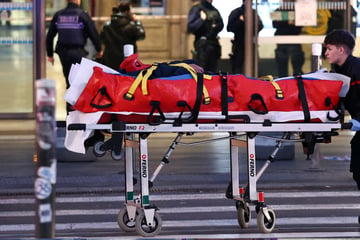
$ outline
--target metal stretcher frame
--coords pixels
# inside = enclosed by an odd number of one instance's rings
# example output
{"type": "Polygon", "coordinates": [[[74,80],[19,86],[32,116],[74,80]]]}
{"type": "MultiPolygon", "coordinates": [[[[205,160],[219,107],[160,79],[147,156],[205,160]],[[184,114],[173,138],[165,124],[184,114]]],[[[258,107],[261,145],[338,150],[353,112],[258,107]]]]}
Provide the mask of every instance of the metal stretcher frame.
{"type": "Polygon", "coordinates": [[[230,150],[231,198],[235,200],[237,211],[238,221],[241,228],[247,228],[249,224],[251,213],[249,205],[252,204],[256,206],[257,220],[257,224],[260,231],[264,233],[269,233],[273,231],[276,219],[274,211],[264,203],[264,192],[257,192],[257,181],[269,163],[265,164],[257,174],[256,167],[255,138],[257,132],[283,132],[285,136],[279,141],[288,139],[286,133],[293,133],[312,132],[316,133],[329,132],[333,132],[340,129],[349,128],[340,123],[273,123],[269,122],[259,123],[188,123],[177,126],[170,124],[153,125],[145,124],[130,124],[122,122],[114,122],[110,124],[70,124],[67,130],[109,130],[113,135],[120,134],[124,134],[125,148],[125,199],[124,208],[121,209],[118,216],[118,223],[120,228],[125,231],[135,231],[139,234],[145,237],[149,237],[157,235],[161,230],[162,221],[160,216],[157,212],[157,207],[149,203],[149,193],[148,147],[147,138],[150,133],[188,133],[211,132],[228,132],[230,135],[230,150]],[[248,182],[246,188],[240,187],[239,170],[239,147],[247,147],[247,172],[248,182]],[[134,178],[133,177],[134,168],[133,155],[135,147],[139,149],[140,183],[140,192],[138,197],[134,197],[134,178]],[[232,137],[241,132],[245,132],[246,139],[244,145],[244,140],[239,140],[232,137]],[[135,133],[139,135],[138,140],[134,140],[135,133]]]}

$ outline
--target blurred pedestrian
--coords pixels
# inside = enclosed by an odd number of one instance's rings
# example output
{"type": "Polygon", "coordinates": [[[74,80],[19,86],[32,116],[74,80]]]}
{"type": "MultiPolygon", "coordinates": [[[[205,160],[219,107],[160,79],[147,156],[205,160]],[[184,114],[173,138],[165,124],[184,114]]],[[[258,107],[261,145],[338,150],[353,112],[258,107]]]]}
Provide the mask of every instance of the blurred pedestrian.
{"type": "Polygon", "coordinates": [[[223,20],[219,12],[212,4],[212,0],[201,0],[201,2],[193,6],[190,10],[188,15],[188,19],[187,28],[189,33],[193,33],[195,35],[194,46],[193,58],[199,66],[203,67],[205,71],[216,72],[218,67],[218,62],[221,56],[221,47],[219,41],[218,33],[223,29],[224,25],[223,20]]]}
{"type": "Polygon", "coordinates": [[[351,154],[350,171],[353,175],[353,178],[357,184],[358,189],[360,190],[360,117],[360,59],[352,55],[353,50],[355,46],[355,40],[353,35],[349,31],[337,29],[339,30],[334,30],[326,35],[324,42],[326,48],[325,55],[331,65],[331,71],[345,75],[351,78],[350,88],[344,100],[344,104],[347,111],[349,112],[352,119],[353,126],[352,130],[356,131],[356,132],[351,141],[351,154]]]}
{"type": "MultiPolygon", "coordinates": [[[[10,18],[11,16],[11,11],[8,9],[9,10],[5,10],[1,11],[1,15],[0,13],[1,18],[0,25],[2,25],[2,21],[5,21],[6,26],[9,27],[11,26],[10,18]]],[[[0,3],[6,3],[8,4],[4,4],[5,9],[6,8],[11,8],[12,0],[0,0],[0,3]]]]}
{"type": "MultiPolygon", "coordinates": [[[[69,88],[70,85],[68,77],[72,64],[79,63],[83,57],[87,57],[88,53],[85,49],[87,38],[90,38],[97,52],[97,57],[101,58],[102,54],[100,39],[99,35],[91,18],[85,11],[80,8],[81,0],[67,0],[67,7],[56,12],[51,21],[46,38],[46,45],[48,60],[50,63],[54,64],[54,39],[57,34],[59,36],[56,44],[55,51],[59,56],[62,66],[64,75],[66,79],[66,88],[69,88]]],[[[67,112],[71,111],[71,106],[67,103],[67,112]]]]}
{"type": "MultiPolygon", "coordinates": [[[[227,29],[228,32],[234,32],[234,38],[232,41],[232,52],[231,57],[232,73],[244,73],[245,51],[245,8],[247,3],[251,4],[253,2],[250,0],[244,0],[242,5],[231,12],[228,18],[228,22],[227,29]]],[[[260,18],[253,9],[254,21],[256,16],[257,18],[258,26],[257,30],[258,32],[262,30],[264,26],[260,18]]],[[[253,33],[255,36],[255,27],[253,33]]]]}
{"type": "Polygon", "coordinates": [[[137,19],[136,15],[132,11],[132,7],[130,2],[121,2],[118,6],[112,9],[111,21],[106,22],[100,34],[101,41],[104,47],[104,53],[101,62],[105,65],[117,70],[124,59],[124,45],[129,44],[133,45],[133,53],[137,53],[137,48],[136,41],[145,39],[145,31],[141,21],[137,19]]]}
{"type": "MultiPolygon", "coordinates": [[[[275,58],[277,65],[278,73],[278,77],[284,77],[289,76],[288,67],[289,69],[289,59],[290,59],[293,71],[292,75],[293,74],[302,74],[303,72],[302,68],[304,64],[305,60],[304,55],[301,44],[277,44],[277,48],[275,50],[275,58]]],[[[276,28],[275,36],[290,35],[299,35],[302,30],[302,26],[295,26],[295,19],[282,19],[280,20],[273,20],[273,27],[276,28]]],[[[290,10],[282,6],[275,11],[282,13],[290,10]]],[[[283,14],[281,14],[281,17],[286,16],[283,14]]]]}

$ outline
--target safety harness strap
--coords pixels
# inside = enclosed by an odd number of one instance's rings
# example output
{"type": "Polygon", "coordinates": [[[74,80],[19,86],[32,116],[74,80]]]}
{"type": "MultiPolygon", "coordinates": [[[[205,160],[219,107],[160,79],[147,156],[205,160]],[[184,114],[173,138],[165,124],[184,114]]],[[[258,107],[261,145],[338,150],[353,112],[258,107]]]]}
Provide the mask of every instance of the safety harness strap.
{"type": "Polygon", "coordinates": [[[278,83],[274,81],[274,79],[272,75],[267,75],[263,77],[262,78],[262,79],[268,81],[272,84],[275,89],[275,91],[276,95],[275,95],[277,99],[284,99],[284,95],[282,90],[278,84],[278,83]]]}
{"type": "MultiPolygon", "coordinates": [[[[186,69],[191,75],[196,82],[198,82],[198,74],[194,68],[189,65],[185,63],[172,63],[174,64],[169,64],[169,66],[181,67],[186,69]]],[[[205,86],[206,85],[202,85],[202,90],[204,97],[204,104],[207,105],[211,103],[211,98],[210,100],[209,94],[205,86]]],[[[204,74],[203,78],[210,80],[211,78],[211,76],[204,74]]]]}
{"type": "Polygon", "coordinates": [[[301,102],[303,109],[304,117],[304,121],[306,122],[310,122],[310,113],[307,101],[305,89],[302,77],[301,75],[296,75],[295,78],[297,79],[299,95],[299,98],[301,102]]]}
{"type": "Polygon", "coordinates": [[[138,75],[128,91],[124,96],[124,98],[128,100],[132,100],[134,96],[134,93],[139,86],[141,82],[142,84],[141,88],[144,95],[148,95],[147,85],[147,81],[149,77],[150,77],[154,70],[156,70],[158,66],[157,64],[153,64],[150,68],[142,70],[138,75]]]}
{"type": "Polygon", "coordinates": [[[227,82],[228,78],[227,79],[227,74],[222,74],[224,73],[220,72],[221,82],[221,99],[222,111],[222,115],[225,115],[227,119],[228,115],[228,86],[227,82]]]}
{"type": "MultiPolygon", "coordinates": [[[[134,94],[141,82],[141,87],[143,95],[148,95],[147,82],[150,77],[154,71],[158,68],[158,64],[154,63],[150,68],[142,70],[138,75],[128,91],[124,96],[124,98],[128,100],[132,100],[134,96],[134,94]]],[[[172,64],[169,64],[169,66],[180,67],[185,68],[191,75],[196,82],[198,82],[198,74],[194,68],[189,65],[185,63],[176,63],[172,64]]],[[[205,86],[203,84],[201,87],[204,97],[204,102],[202,102],[206,105],[211,103],[211,98],[210,100],[209,94],[205,86]]],[[[211,80],[211,76],[204,74],[203,78],[211,80]]]]}

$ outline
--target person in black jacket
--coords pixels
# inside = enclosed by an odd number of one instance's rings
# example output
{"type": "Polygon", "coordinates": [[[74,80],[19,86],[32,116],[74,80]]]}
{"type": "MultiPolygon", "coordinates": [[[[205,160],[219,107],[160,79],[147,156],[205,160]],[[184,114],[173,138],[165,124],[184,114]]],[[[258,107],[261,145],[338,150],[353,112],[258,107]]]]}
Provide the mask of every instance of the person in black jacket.
{"type": "Polygon", "coordinates": [[[131,4],[128,2],[121,2],[118,7],[113,8],[113,13],[110,21],[106,22],[100,34],[101,41],[104,46],[104,51],[103,58],[101,62],[106,65],[116,70],[118,70],[121,63],[124,59],[124,45],[129,44],[133,45],[134,49],[133,53],[137,53],[137,48],[136,41],[145,39],[145,31],[141,22],[136,19],[136,15],[132,13],[131,8],[131,4]]]}
{"type": "MultiPolygon", "coordinates": [[[[275,50],[275,59],[277,63],[278,73],[278,77],[284,77],[289,76],[288,69],[288,62],[290,57],[293,70],[293,74],[302,74],[303,72],[302,68],[304,64],[305,60],[304,55],[301,44],[277,44],[277,48],[275,50]]],[[[298,35],[301,33],[302,27],[298,26],[295,26],[295,20],[287,19],[289,20],[273,20],[273,27],[276,28],[275,36],[286,35],[298,35]]],[[[281,7],[275,11],[281,12],[284,11],[289,11],[281,7]]]]}
{"type": "MultiPolygon", "coordinates": [[[[248,1],[251,5],[251,0],[244,0],[242,6],[235,9],[231,12],[228,18],[228,22],[227,29],[228,32],[234,32],[234,40],[232,40],[232,53],[231,57],[232,73],[244,73],[245,51],[245,7],[248,1]]],[[[257,15],[258,27],[258,32],[262,30],[264,26],[259,16],[253,10],[254,20],[257,15]]]]}
{"type": "MultiPolygon", "coordinates": [[[[58,36],[55,51],[59,56],[62,66],[64,75],[66,79],[66,88],[69,88],[70,85],[68,77],[72,64],[80,63],[81,59],[89,54],[85,49],[87,38],[90,38],[97,52],[97,57],[101,58],[102,52],[99,34],[98,33],[93,22],[88,14],[80,8],[81,0],[68,0],[68,4],[66,8],[56,12],[51,21],[46,38],[46,45],[48,60],[50,63],[54,64],[54,39],[57,34],[58,36]]],[[[71,111],[71,106],[67,103],[67,112],[71,111]]]]}
{"type": "Polygon", "coordinates": [[[356,132],[351,141],[351,155],[350,170],[353,174],[353,179],[356,181],[358,189],[360,190],[360,113],[360,59],[352,55],[352,52],[355,46],[355,41],[353,36],[349,31],[339,29],[333,31],[326,35],[324,42],[326,48],[325,55],[331,65],[332,71],[338,73],[345,75],[351,78],[350,83],[350,88],[344,100],[345,107],[351,116],[353,125],[352,130],[356,131],[356,132]]]}
{"type": "Polygon", "coordinates": [[[223,29],[224,25],[223,20],[219,12],[212,4],[212,0],[203,0],[198,4],[194,5],[190,10],[188,15],[188,19],[187,28],[189,33],[193,33],[195,35],[194,46],[193,59],[197,62],[199,66],[203,67],[205,71],[216,72],[218,67],[218,62],[221,56],[221,48],[218,37],[218,33],[223,29]]]}

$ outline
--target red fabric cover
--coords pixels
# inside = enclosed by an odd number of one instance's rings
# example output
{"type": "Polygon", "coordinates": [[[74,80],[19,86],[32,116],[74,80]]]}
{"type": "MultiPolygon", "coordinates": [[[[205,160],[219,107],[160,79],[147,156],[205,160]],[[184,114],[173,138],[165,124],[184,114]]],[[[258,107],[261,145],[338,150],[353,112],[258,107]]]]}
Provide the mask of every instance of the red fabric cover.
{"type": "MultiPolygon", "coordinates": [[[[178,101],[185,101],[192,107],[195,105],[197,84],[194,79],[190,78],[174,80],[160,78],[156,79],[148,80],[147,85],[149,94],[144,96],[141,90],[141,84],[135,91],[133,101],[126,100],[123,96],[127,93],[135,79],[134,77],[121,75],[117,75],[106,73],[100,68],[94,66],[94,72],[87,85],[73,108],[79,111],[87,113],[99,111],[118,112],[131,112],[144,113],[148,114],[152,109],[150,105],[150,101],[160,101],[160,108],[164,113],[171,112],[181,112],[182,108],[177,106],[178,101]],[[105,105],[111,102],[112,106],[102,109],[91,106],[90,103],[95,96],[93,103],[100,105],[105,105]],[[98,94],[99,89],[105,87],[111,101],[105,96],[98,94]]],[[[274,86],[268,81],[246,77],[245,75],[228,75],[228,96],[235,100],[228,103],[228,111],[250,111],[248,105],[253,94],[260,94],[265,102],[268,111],[302,111],[303,109],[299,96],[297,81],[295,78],[275,81],[283,92],[284,99],[277,99],[274,86]]],[[[309,79],[303,79],[307,99],[307,103],[310,111],[323,110],[333,110],[332,106],[326,106],[325,99],[328,97],[335,106],[339,100],[339,95],[342,85],[342,81],[309,79]]],[[[221,77],[218,75],[213,75],[211,80],[204,79],[204,85],[208,91],[212,102],[208,105],[201,104],[200,112],[219,112],[219,118],[222,110],[221,101],[221,77]]],[[[145,117],[135,115],[129,116],[124,116],[123,120],[135,123],[144,122],[145,117]]],[[[253,101],[252,106],[258,110],[263,110],[264,108],[260,101],[253,101]]]]}

